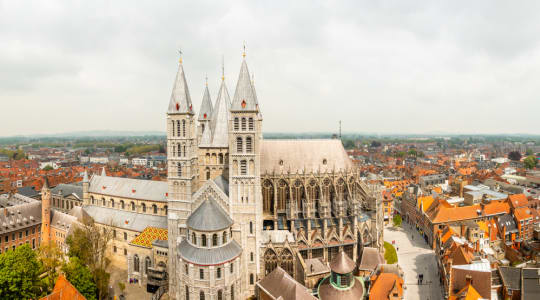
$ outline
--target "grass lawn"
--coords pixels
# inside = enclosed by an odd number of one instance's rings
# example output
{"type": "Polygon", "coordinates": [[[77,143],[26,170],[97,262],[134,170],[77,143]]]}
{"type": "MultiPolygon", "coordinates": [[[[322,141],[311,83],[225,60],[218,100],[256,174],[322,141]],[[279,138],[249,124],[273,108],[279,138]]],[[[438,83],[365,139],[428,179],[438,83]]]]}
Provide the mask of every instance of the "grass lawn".
{"type": "Polygon", "coordinates": [[[384,242],[384,246],[385,250],[384,257],[386,261],[387,264],[393,264],[398,262],[397,252],[396,251],[393,245],[387,242],[384,242]]]}

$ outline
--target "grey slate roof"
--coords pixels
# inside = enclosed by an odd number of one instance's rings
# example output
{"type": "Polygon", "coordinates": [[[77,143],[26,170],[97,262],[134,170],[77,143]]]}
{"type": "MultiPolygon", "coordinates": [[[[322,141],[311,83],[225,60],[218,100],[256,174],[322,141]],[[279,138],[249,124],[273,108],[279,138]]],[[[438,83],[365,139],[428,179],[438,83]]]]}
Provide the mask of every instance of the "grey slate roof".
{"type": "Polygon", "coordinates": [[[198,120],[201,121],[210,120],[211,116],[212,116],[213,108],[209,91],[208,87],[206,84],[200,111],[198,116],[198,120]]]}
{"type": "Polygon", "coordinates": [[[351,169],[353,165],[340,140],[336,139],[308,139],[286,140],[272,139],[272,140],[262,140],[261,157],[261,174],[284,171],[299,172],[321,171],[321,172],[344,169],[351,169]],[[280,165],[280,161],[283,161],[283,166],[280,165]],[[322,162],[326,159],[326,165],[322,162]]]}
{"type": "Polygon", "coordinates": [[[83,206],[83,208],[97,223],[109,225],[112,220],[114,226],[129,230],[141,232],[147,227],[151,226],[152,227],[167,229],[167,216],[161,216],[151,215],[116,209],[109,208],[90,205],[83,206]]]}
{"type": "Polygon", "coordinates": [[[212,147],[228,147],[228,143],[229,131],[228,124],[230,113],[230,98],[226,86],[225,82],[223,79],[220,89],[214,110],[212,116],[211,122],[212,136],[212,147]]]}
{"type": "Polygon", "coordinates": [[[505,287],[512,290],[520,290],[521,272],[521,268],[499,266],[499,271],[501,275],[501,278],[505,287]]]}
{"type": "Polygon", "coordinates": [[[241,254],[242,250],[240,246],[235,240],[231,240],[230,242],[220,247],[214,248],[199,248],[192,245],[185,239],[178,245],[178,250],[180,255],[183,259],[195,264],[204,265],[215,265],[224,263],[232,260],[237,257],[241,254]]]}
{"type": "Polygon", "coordinates": [[[135,179],[93,175],[90,182],[89,192],[113,196],[145,200],[160,201],[164,202],[167,201],[166,194],[168,191],[168,187],[166,182],[158,181],[135,179]]]}
{"type": "Polygon", "coordinates": [[[229,196],[229,182],[221,175],[213,179],[214,183],[228,196],[229,196]]]}
{"type": "Polygon", "coordinates": [[[249,73],[249,72],[245,58],[242,63],[238,80],[232,104],[231,111],[258,111],[258,107],[256,97],[249,73]],[[242,107],[242,102],[245,102],[245,107],[242,107]]]}
{"type": "Polygon", "coordinates": [[[3,234],[21,229],[33,225],[41,224],[42,219],[41,212],[41,202],[35,200],[30,202],[24,203],[20,203],[16,205],[4,208],[0,208],[0,234],[3,234]]]}
{"type": "Polygon", "coordinates": [[[182,63],[180,63],[178,69],[177,75],[175,81],[172,92],[168,109],[167,113],[172,114],[187,113],[194,114],[193,109],[189,91],[184,72],[182,63]]]}
{"type": "Polygon", "coordinates": [[[202,202],[200,206],[188,217],[187,224],[188,227],[194,230],[201,231],[217,231],[225,229],[230,227],[233,223],[232,219],[229,216],[217,202],[213,198],[209,198],[202,202]]]}
{"type": "Polygon", "coordinates": [[[51,193],[57,195],[61,194],[63,198],[64,197],[65,197],[72,194],[76,195],[79,199],[83,199],[83,190],[82,186],[78,185],[70,184],[58,184],[57,186],[52,189],[51,188],[51,193]]]}
{"type": "Polygon", "coordinates": [[[33,186],[26,186],[28,187],[24,187],[18,188],[17,193],[27,197],[35,197],[39,195],[40,194],[38,190],[37,192],[33,186]]]}
{"type": "Polygon", "coordinates": [[[269,274],[264,277],[261,281],[257,282],[258,287],[275,299],[290,300],[316,300],[317,298],[312,295],[306,287],[296,281],[286,272],[282,268],[278,266],[269,274]]]}
{"type": "Polygon", "coordinates": [[[540,299],[540,268],[523,268],[522,271],[522,299],[540,299]]]}
{"type": "Polygon", "coordinates": [[[199,147],[211,147],[212,141],[212,134],[211,127],[209,126],[205,126],[203,132],[201,140],[199,143],[199,147]]]}
{"type": "Polygon", "coordinates": [[[51,211],[51,224],[50,222],[51,227],[53,227],[58,228],[62,230],[65,230],[69,233],[73,231],[74,225],[78,223],[78,221],[76,217],[53,209],[51,211]]]}
{"type": "Polygon", "coordinates": [[[501,230],[502,231],[504,226],[506,226],[506,231],[507,235],[509,233],[518,232],[518,229],[513,217],[509,214],[505,214],[500,216],[499,216],[497,224],[500,231],[501,230]]]}

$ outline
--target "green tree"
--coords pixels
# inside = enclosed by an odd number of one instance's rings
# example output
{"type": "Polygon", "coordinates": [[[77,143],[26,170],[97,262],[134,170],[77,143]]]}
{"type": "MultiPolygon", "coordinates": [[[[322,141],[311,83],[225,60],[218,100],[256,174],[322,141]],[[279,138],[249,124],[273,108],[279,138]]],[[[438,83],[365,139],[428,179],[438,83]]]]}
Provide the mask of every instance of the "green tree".
{"type": "Polygon", "coordinates": [[[396,250],[393,245],[387,242],[384,242],[384,250],[385,248],[384,257],[385,259],[387,264],[393,264],[398,262],[398,259],[396,250]]]}
{"type": "Polygon", "coordinates": [[[42,269],[40,263],[37,258],[36,252],[31,249],[27,243],[13,250],[0,255],[0,294],[2,299],[36,299],[42,294],[41,290],[42,283],[39,277],[42,269]]]}
{"type": "Polygon", "coordinates": [[[522,156],[520,152],[518,151],[511,151],[510,153],[509,151],[508,157],[509,159],[514,161],[518,161],[520,160],[522,156]]]}
{"type": "Polygon", "coordinates": [[[408,155],[416,157],[418,153],[417,153],[416,149],[411,149],[407,152],[408,154],[408,155]]]}
{"type": "Polygon", "coordinates": [[[63,258],[63,254],[60,250],[55,243],[49,242],[51,243],[45,243],[41,245],[38,251],[38,258],[42,265],[42,269],[45,275],[46,276],[42,276],[45,289],[45,293],[48,294],[53,290],[56,280],[58,276],[58,270],[64,262],[63,258]]]}
{"type": "Polygon", "coordinates": [[[84,296],[89,300],[96,300],[97,288],[93,278],[92,274],[88,268],[82,264],[80,259],[76,257],[72,257],[69,262],[62,269],[65,274],[68,281],[84,296]]]}
{"type": "Polygon", "coordinates": [[[90,220],[86,220],[82,226],[76,227],[72,234],[65,240],[69,247],[69,254],[70,258],[77,257],[90,271],[97,288],[97,299],[103,299],[107,298],[110,275],[106,270],[110,262],[105,253],[109,243],[112,238],[112,219],[109,226],[99,227],[90,220]]]}
{"type": "Polygon", "coordinates": [[[401,226],[402,222],[402,219],[400,215],[396,214],[397,215],[394,215],[393,219],[393,223],[394,227],[398,227],[401,226]]]}
{"type": "Polygon", "coordinates": [[[532,149],[527,149],[525,153],[526,157],[527,156],[533,155],[533,153],[532,149]]]}
{"type": "Polygon", "coordinates": [[[54,169],[51,165],[46,165],[42,170],[46,171],[50,171],[54,169]]]}
{"type": "Polygon", "coordinates": [[[524,164],[525,168],[530,169],[534,169],[536,166],[538,162],[538,159],[534,156],[531,155],[524,159],[524,164]]]}

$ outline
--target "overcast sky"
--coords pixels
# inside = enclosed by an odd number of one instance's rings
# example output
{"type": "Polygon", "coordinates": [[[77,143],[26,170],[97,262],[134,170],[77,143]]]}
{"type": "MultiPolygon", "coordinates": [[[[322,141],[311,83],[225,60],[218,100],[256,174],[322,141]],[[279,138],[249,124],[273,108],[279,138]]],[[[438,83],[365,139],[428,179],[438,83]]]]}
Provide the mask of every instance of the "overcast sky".
{"type": "Polygon", "coordinates": [[[213,102],[219,88],[222,54],[225,59],[226,81],[232,98],[241,63],[242,43],[246,41],[248,66],[255,75],[255,84],[264,120],[264,132],[280,132],[337,131],[339,119],[345,132],[407,133],[449,132],[454,133],[540,133],[540,1],[534,1],[426,1],[342,1],[338,2],[300,1],[91,1],[0,1],[0,136],[94,130],[164,131],[166,111],[178,63],[178,50],[181,46],[191,96],[197,110],[200,105],[207,74],[213,102]]]}

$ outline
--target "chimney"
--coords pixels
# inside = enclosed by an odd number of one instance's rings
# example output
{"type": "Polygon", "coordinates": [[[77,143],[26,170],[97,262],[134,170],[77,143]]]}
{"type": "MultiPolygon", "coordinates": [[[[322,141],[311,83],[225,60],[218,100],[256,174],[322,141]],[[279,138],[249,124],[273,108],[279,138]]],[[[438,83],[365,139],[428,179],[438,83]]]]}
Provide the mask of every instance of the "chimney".
{"type": "Polygon", "coordinates": [[[466,278],[466,284],[468,285],[472,285],[472,276],[469,274],[467,274],[465,278],[466,278]]]}

